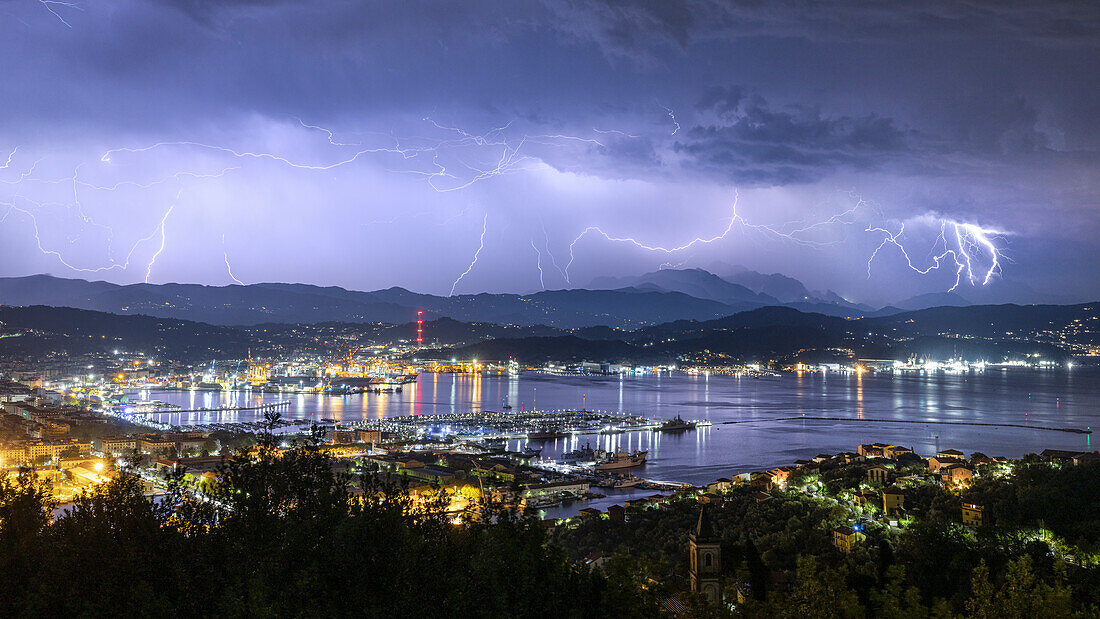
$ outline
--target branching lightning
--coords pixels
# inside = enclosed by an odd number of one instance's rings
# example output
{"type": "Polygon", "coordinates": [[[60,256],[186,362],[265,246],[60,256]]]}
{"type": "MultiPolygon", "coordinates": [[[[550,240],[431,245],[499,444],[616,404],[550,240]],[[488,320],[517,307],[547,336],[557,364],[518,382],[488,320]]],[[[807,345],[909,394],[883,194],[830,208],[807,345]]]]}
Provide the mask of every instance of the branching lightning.
{"type": "MultiPolygon", "coordinates": [[[[569,247],[570,258],[564,270],[567,280],[570,268],[575,260],[575,246],[584,236],[594,233],[611,242],[629,244],[646,251],[671,255],[679,253],[697,246],[710,244],[727,238],[736,226],[749,230],[753,230],[802,245],[811,246],[819,246],[823,244],[800,236],[826,225],[853,223],[846,218],[867,204],[861,200],[853,207],[822,220],[811,223],[798,223],[796,228],[789,230],[782,230],[773,226],[749,223],[738,212],[739,193],[735,189],[730,217],[725,228],[713,236],[707,237],[700,236],[678,246],[664,246],[647,244],[632,237],[617,237],[611,235],[598,226],[589,226],[574,238],[569,247]]],[[[667,267],[675,264],[667,261],[667,267]]]]}
{"type": "Polygon", "coordinates": [[[475,265],[477,264],[480,253],[484,249],[486,232],[487,232],[487,224],[488,214],[486,213],[483,220],[483,228],[480,236],[479,245],[469,265],[463,273],[459,275],[452,285],[450,292],[451,297],[455,294],[456,287],[461,280],[472,271],[475,265]]]}
{"type": "MultiPolygon", "coordinates": [[[[444,136],[403,141],[386,133],[386,144],[368,145],[339,141],[334,131],[296,119],[299,128],[323,134],[334,153],[317,162],[293,155],[238,148],[189,140],[162,141],[143,146],[116,147],[103,152],[99,164],[115,164],[124,156],[137,156],[161,149],[195,149],[240,160],[259,160],[303,171],[326,172],[357,163],[371,155],[390,156],[404,162],[390,172],[420,176],[433,191],[441,193],[460,191],[485,180],[530,169],[527,163],[542,161],[527,150],[534,145],[570,145],[581,148],[606,146],[600,138],[555,133],[510,135],[511,122],[478,134],[425,117],[424,121],[444,136]]],[[[167,209],[154,231],[130,247],[123,262],[113,258],[114,229],[96,221],[85,212],[81,193],[114,192],[122,188],[147,189],[161,184],[217,178],[242,168],[243,163],[213,172],[182,170],[151,180],[121,180],[108,185],[86,181],[85,164],[76,165],[71,176],[60,178],[37,177],[38,159],[13,179],[0,179],[1,184],[19,186],[28,183],[72,185],[71,205],[66,205],[81,226],[106,229],[109,265],[92,268],[80,267],[43,243],[34,209],[59,205],[55,202],[37,202],[18,193],[10,202],[0,202],[8,208],[0,222],[16,211],[30,219],[39,250],[73,271],[85,273],[127,269],[136,248],[160,235],[160,244],[148,262],[144,279],[148,282],[154,264],[167,246],[166,221],[176,204],[167,209]]],[[[545,290],[544,250],[566,283],[571,285],[570,270],[576,260],[576,247],[587,235],[669,257],[660,268],[675,268],[691,260],[684,252],[727,239],[735,230],[752,231],[801,246],[816,247],[839,243],[819,241],[818,231],[831,226],[851,226],[857,222],[857,210],[874,207],[859,198],[853,206],[824,218],[775,224],[750,223],[738,211],[739,196],[735,190],[728,221],[712,234],[701,234],[678,245],[660,244],[629,236],[613,235],[597,225],[586,226],[568,245],[569,257],[563,269],[555,259],[545,227],[542,247],[530,239],[531,248],[535,251],[540,284],[545,290]]],[[[1003,233],[971,223],[937,218],[941,231],[924,266],[915,263],[903,240],[905,224],[867,226],[864,232],[882,235],[882,240],[867,260],[868,277],[874,261],[889,244],[897,248],[911,270],[924,275],[952,264],[956,272],[953,291],[962,283],[964,275],[971,285],[987,285],[1000,270],[1005,256],[996,241],[1003,233]]],[[[474,269],[484,248],[489,214],[485,214],[479,245],[466,269],[454,281],[449,294],[454,295],[460,282],[474,269]]],[[[16,146],[0,166],[0,171],[11,169],[22,151],[16,146]]],[[[639,138],[621,130],[592,128],[592,134],[639,138]]],[[[223,257],[230,280],[243,285],[233,272],[223,236],[223,257]]],[[[673,109],[662,106],[673,124],[672,137],[682,129],[673,109]]],[[[54,13],[50,5],[79,8],[61,0],[39,0],[54,13]]],[[[377,223],[393,223],[407,213],[377,223]]],[[[462,216],[466,209],[442,222],[462,216]]]]}
{"type": "MultiPolygon", "coordinates": [[[[216,173],[205,173],[189,171],[180,171],[166,177],[147,182],[123,181],[108,185],[98,185],[84,180],[80,177],[83,164],[77,164],[70,176],[61,178],[42,178],[34,175],[40,160],[35,161],[14,180],[0,179],[0,183],[20,187],[9,201],[0,202],[9,207],[0,222],[5,221],[12,212],[20,213],[29,220],[37,248],[45,255],[55,257],[60,264],[75,272],[92,273],[116,270],[124,271],[128,269],[138,248],[159,234],[162,238],[160,247],[147,265],[147,276],[166,243],[164,228],[165,222],[175,204],[168,209],[150,234],[139,239],[132,244],[121,261],[115,259],[113,249],[115,229],[96,221],[85,212],[81,197],[81,190],[113,192],[125,187],[145,189],[174,180],[217,178],[236,168],[228,168],[216,173]],[[96,267],[80,267],[58,250],[47,246],[43,239],[38,214],[34,211],[61,205],[74,214],[80,225],[103,229],[107,236],[107,264],[96,267]],[[71,185],[71,204],[37,201],[22,194],[23,184],[34,185],[71,185]]],[[[20,148],[12,150],[0,170],[10,169],[20,148]]],[[[69,240],[72,244],[80,235],[69,240]]],[[[183,188],[176,195],[177,202],[183,188]]]]}
{"type": "Polygon", "coordinates": [[[335,146],[359,146],[362,144],[356,143],[344,143],[335,141],[335,136],[333,131],[319,126],[307,124],[299,118],[295,118],[303,128],[315,130],[326,133],[329,144],[335,146]]]}
{"type": "Polygon", "coordinates": [[[61,23],[70,28],[72,28],[71,24],[53,7],[63,7],[83,11],[83,8],[78,5],[77,3],[64,0],[38,0],[39,3],[58,19],[61,23]]]}
{"type": "MultiPolygon", "coordinates": [[[[192,140],[165,140],[142,146],[123,146],[107,149],[99,158],[99,165],[112,165],[125,156],[138,156],[164,149],[193,149],[222,155],[239,160],[261,160],[304,171],[329,171],[356,163],[369,155],[391,155],[406,161],[418,159],[426,162],[427,169],[396,169],[391,172],[423,176],[432,190],[442,193],[462,190],[484,180],[525,170],[527,163],[539,160],[524,151],[528,146],[573,144],[603,147],[603,143],[597,138],[559,133],[525,134],[513,139],[507,135],[511,122],[478,135],[457,127],[441,124],[430,118],[423,119],[433,128],[447,134],[435,139],[418,138],[412,147],[389,134],[387,144],[364,145],[338,140],[333,130],[294,118],[298,126],[306,130],[320,132],[337,154],[327,161],[310,161],[279,153],[238,148],[192,140]],[[473,152],[475,159],[484,160],[483,152],[494,153],[488,163],[477,163],[462,156],[465,151],[473,152]]],[[[34,175],[38,160],[15,179],[0,179],[0,183],[15,186],[30,182],[47,185],[72,184],[71,205],[67,206],[80,225],[100,228],[105,231],[109,264],[91,269],[76,266],[57,251],[44,246],[34,211],[9,203],[4,219],[14,211],[26,215],[32,222],[39,248],[44,254],[54,256],[67,268],[79,272],[94,272],[127,268],[129,262],[118,262],[111,257],[115,230],[96,221],[85,212],[81,192],[113,192],[123,188],[146,189],[169,182],[216,178],[240,169],[241,165],[228,166],[214,173],[185,170],[160,178],[142,181],[127,179],[108,184],[97,184],[84,179],[85,163],[78,164],[71,175],[63,178],[41,178],[34,175]]],[[[10,169],[21,151],[18,146],[9,153],[0,170],[10,169]]],[[[163,241],[152,261],[163,252],[167,241],[163,223],[159,228],[163,241]]],[[[59,0],[45,0],[43,4],[52,10],[51,5],[78,7],[59,0]]],[[[620,134],[627,137],[637,137],[618,130],[594,130],[594,134],[620,134]]],[[[231,280],[241,282],[232,272],[227,251],[222,252],[231,280]]],[[[44,204],[19,196],[40,209],[44,204]]],[[[446,218],[445,222],[462,215],[464,211],[446,218]]],[[[555,267],[564,274],[554,259],[555,267]]],[[[549,238],[545,246],[549,253],[549,238]]]]}
{"type": "Polygon", "coordinates": [[[961,283],[964,274],[971,285],[988,285],[995,274],[999,273],[1004,255],[994,242],[1002,233],[973,224],[947,220],[942,220],[939,235],[930,250],[931,264],[923,268],[915,265],[906,248],[899,239],[905,233],[905,225],[903,221],[896,234],[883,227],[868,226],[866,232],[881,233],[884,237],[867,261],[867,277],[871,276],[872,264],[880,251],[888,245],[893,245],[899,250],[910,269],[922,275],[938,270],[944,265],[953,263],[955,270],[955,280],[948,292],[956,290],[961,283]],[[982,272],[979,268],[977,275],[975,264],[983,255],[989,262],[989,267],[982,272]],[[949,241],[949,228],[954,242],[949,241]],[[934,253],[943,247],[939,254],[934,253]]]}
{"type": "MultiPolygon", "coordinates": [[[[166,222],[169,216],[175,207],[173,203],[167,210],[159,225],[159,229],[161,240],[158,248],[151,257],[147,265],[144,283],[149,283],[152,269],[156,261],[164,250],[166,245],[166,222]]],[[[176,199],[178,200],[180,194],[177,192],[176,199]]]]}
{"type": "Polygon", "coordinates": [[[545,226],[540,217],[540,226],[541,226],[544,238],[544,249],[549,256],[552,264],[561,275],[565,281],[566,284],[570,284],[569,278],[567,272],[559,266],[554,255],[551,250],[550,247],[549,237],[546,230],[545,226]]]}
{"type": "MultiPolygon", "coordinates": [[[[155,237],[158,230],[163,230],[163,222],[174,207],[170,207],[156,229],[147,236],[140,239],[133,244],[121,263],[109,258],[110,265],[91,268],[77,266],[69,262],[60,251],[45,247],[42,240],[38,220],[34,212],[20,207],[13,202],[0,203],[8,206],[8,210],[0,221],[3,222],[14,211],[25,215],[30,221],[37,247],[44,255],[53,256],[64,266],[75,272],[90,273],[95,273],[113,270],[126,270],[129,266],[132,257],[135,251],[139,246],[155,237]]],[[[42,206],[38,203],[33,203],[37,206],[42,206]]]]}

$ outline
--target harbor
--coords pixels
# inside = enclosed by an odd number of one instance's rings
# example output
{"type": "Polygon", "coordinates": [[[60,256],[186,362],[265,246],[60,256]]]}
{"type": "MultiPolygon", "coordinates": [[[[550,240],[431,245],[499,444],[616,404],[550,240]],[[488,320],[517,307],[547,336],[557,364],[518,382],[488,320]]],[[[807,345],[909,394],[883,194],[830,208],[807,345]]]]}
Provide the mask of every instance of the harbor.
{"type": "Polygon", "coordinates": [[[289,401],[281,419],[293,423],[276,432],[305,432],[311,424],[396,430],[400,419],[410,441],[418,436],[444,442],[448,437],[503,440],[510,451],[520,452],[529,447],[540,449],[542,458],[555,460],[590,443],[593,449],[648,452],[642,477],[705,484],[723,470],[777,466],[824,451],[842,452],[850,444],[887,439],[933,453],[948,444],[967,444],[979,451],[1017,457],[1041,448],[1088,449],[1089,434],[1043,431],[1036,427],[1088,428],[1097,424],[1093,402],[1099,385],[1085,369],[1045,371],[1013,367],[1003,371],[966,375],[877,375],[802,373],[760,378],[680,373],[640,376],[559,377],[527,373],[519,375],[423,374],[400,393],[346,395],[306,394],[284,395],[149,390],[131,393],[131,399],[160,400],[185,410],[242,407],[246,410],[151,415],[168,426],[220,429],[224,424],[252,424],[264,420],[253,407],[264,402],[289,401]],[[711,422],[692,431],[659,431],[655,428],[677,417],[711,422]],[[570,425],[581,433],[552,434],[565,426],[566,411],[589,410],[590,417],[570,425]],[[995,426],[942,424],[946,422],[1004,424],[995,426]],[[531,439],[544,429],[551,431],[547,438],[531,439]],[[907,423],[884,423],[874,420],[901,420],[907,423]],[[514,408],[501,410],[505,400],[514,408]]]}

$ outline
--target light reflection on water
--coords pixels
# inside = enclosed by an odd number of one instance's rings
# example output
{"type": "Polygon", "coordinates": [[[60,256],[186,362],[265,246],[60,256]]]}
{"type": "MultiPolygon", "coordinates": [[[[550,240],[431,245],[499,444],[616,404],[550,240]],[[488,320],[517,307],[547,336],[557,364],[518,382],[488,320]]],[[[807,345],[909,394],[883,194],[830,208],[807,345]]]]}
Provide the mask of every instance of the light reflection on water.
{"type": "MultiPolygon", "coordinates": [[[[544,454],[552,456],[590,444],[595,448],[650,451],[649,460],[638,474],[652,478],[703,483],[741,471],[783,465],[824,452],[854,451],[859,443],[885,442],[909,446],[926,455],[948,447],[1014,457],[1045,448],[1089,449],[1089,436],[1021,428],[956,426],[937,424],[878,424],[875,419],[936,420],[1083,428],[1100,425],[1100,371],[1079,368],[1071,370],[986,369],[985,373],[887,376],[807,374],[757,379],[720,375],[689,375],[582,377],[424,374],[400,393],[341,396],[291,395],[286,418],[357,420],[392,416],[499,410],[505,400],[517,410],[580,408],[584,402],[589,409],[660,418],[682,417],[712,420],[714,426],[677,434],[643,432],[562,439],[543,444],[544,454]],[[796,416],[837,417],[854,421],[776,420],[796,416]]],[[[156,391],[141,394],[189,409],[255,405],[284,399],[280,395],[243,392],[188,392],[156,391]]],[[[201,412],[159,416],[172,424],[255,421],[256,410],[223,413],[201,412]]],[[[510,441],[509,449],[522,448],[520,441],[510,441]]]]}

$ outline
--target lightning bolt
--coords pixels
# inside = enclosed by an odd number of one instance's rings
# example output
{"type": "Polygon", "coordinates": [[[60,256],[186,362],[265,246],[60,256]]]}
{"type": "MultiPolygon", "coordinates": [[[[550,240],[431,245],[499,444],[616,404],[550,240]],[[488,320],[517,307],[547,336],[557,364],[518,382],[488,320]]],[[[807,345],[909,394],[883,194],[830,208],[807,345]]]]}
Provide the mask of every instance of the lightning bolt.
{"type": "Polygon", "coordinates": [[[670,135],[670,136],[674,136],[680,131],[681,127],[676,118],[674,111],[670,108],[661,106],[664,110],[665,109],[669,117],[674,125],[674,128],[670,135]]]}
{"type": "Polygon", "coordinates": [[[226,251],[223,251],[223,257],[227,268],[228,274],[231,280],[240,285],[244,285],[244,282],[237,278],[233,273],[231,265],[229,261],[228,255],[226,251]]]}
{"type": "MultiPolygon", "coordinates": [[[[753,230],[802,245],[818,247],[824,244],[803,238],[801,235],[826,225],[839,224],[851,224],[844,218],[867,204],[861,200],[854,206],[823,220],[808,224],[799,224],[799,227],[785,231],[773,226],[750,223],[738,213],[739,193],[735,188],[731,211],[731,215],[725,228],[715,235],[708,237],[697,237],[683,244],[670,247],[645,243],[632,237],[614,237],[598,226],[589,226],[574,238],[569,247],[570,258],[564,270],[564,274],[568,274],[571,267],[575,260],[575,247],[582,238],[590,234],[596,234],[611,242],[629,244],[645,251],[673,255],[700,245],[707,245],[727,238],[737,224],[745,229],[753,230]]],[[[671,266],[672,262],[664,264],[671,266]]]]}
{"type": "Polygon", "coordinates": [[[6,162],[2,165],[0,165],[0,169],[6,169],[10,167],[16,154],[20,148],[16,145],[7,157],[6,162]]]}
{"type": "MultiPolygon", "coordinates": [[[[81,267],[75,265],[66,260],[63,254],[59,251],[45,247],[41,238],[41,234],[37,217],[32,211],[22,208],[11,202],[1,203],[9,207],[3,218],[0,218],[0,222],[5,221],[12,211],[24,214],[30,220],[37,247],[44,255],[54,256],[64,266],[76,272],[95,273],[113,270],[127,270],[134,253],[139,246],[155,237],[157,233],[157,228],[149,235],[140,239],[132,245],[125,257],[124,262],[119,263],[112,260],[110,265],[93,268],[81,267]]],[[[157,227],[162,228],[164,219],[157,227]]],[[[43,205],[30,201],[38,207],[43,205]]],[[[168,212],[172,211],[170,206],[168,212]]]]}
{"type": "Polygon", "coordinates": [[[463,273],[459,275],[452,285],[450,296],[454,296],[457,285],[465,276],[469,274],[477,263],[480,253],[484,248],[486,232],[487,232],[487,214],[486,212],[483,222],[483,228],[480,237],[479,246],[474,255],[469,265],[463,273]]]}
{"type": "Polygon", "coordinates": [[[263,152],[240,151],[227,147],[186,140],[184,141],[169,141],[159,142],[143,147],[121,147],[108,150],[101,156],[100,160],[105,163],[110,163],[115,155],[120,153],[135,154],[140,154],[167,147],[190,147],[224,153],[239,159],[264,159],[281,163],[293,168],[316,171],[327,171],[353,163],[358,160],[364,155],[374,153],[390,153],[403,154],[401,149],[384,147],[368,148],[362,149],[345,158],[329,163],[316,164],[295,162],[284,156],[263,152]]]}
{"type": "Polygon", "coordinates": [[[335,146],[359,146],[362,144],[356,143],[344,143],[335,141],[335,136],[333,131],[319,126],[307,124],[299,118],[295,117],[295,120],[304,128],[319,131],[326,134],[329,144],[335,146]]]}
{"type": "Polygon", "coordinates": [[[540,286],[544,291],[546,287],[544,280],[544,274],[541,261],[541,252],[535,244],[532,238],[530,244],[532,248],[535,252],[537,257],[537,266],[539,274],[540,286]]]}
{"type": "Polygon", "coordinates": [[[931,264],[923,268],[915,265],[903,243],[899,240],[905,230],[905,222],[901,223],[896,234],[883,227],[869,226],[865,232],[881,233],[884,237],[867,261],[867,274],[870,279],[872,265],[881,250],[890,244],[898,249],[910,269],[922,275],[926,275],[952,262],[955,269],[955,280],[948,292],[956,290],[962,283],[964,274],[972,287],[979,278],[982,286],[988,285],[994,276],[1001,271],[1001,262],[1004,258],[1002,251],[992,240],[1000,237],[1003,233],[974,224],[954,221],[945,219],[941,221],[939,235],[930,250],[931,264]],[[975,264],[979,252],[985,253],[990,263],[989,267],[978,275],[975,274],[975,264]],[[948,228],[954,240],[954,246],[948,243],[948,228]],[[944,249],[940,254],[932,255],[941,244],[944,249]]]}
{"type": "Polygon", "coordinates": [[[557,262],[555,257],[550,248],[549,238],[544,223],[540,216],[540,224],[544,238],[544,248],[546,252],[550,257],[552,264],[561,275],[565,281],[567,285],[571,285],[567,272],[560,267],[557,262]]]}
{"type": "MultiPolygon", "coordinates": [[[[115,233],[113,228],[95,221],[85,212],[81,197],[81,190],[113,192],[125,186],[145,189],[174,180],[179,181],[186,178],[198,179],[219,177],[236,168],[228,168],[216,173],[206,173],[190,171],[180,171],[166,177],[143,183],[128,180],[109,185],[98,185],[81,179],[82,163],[75,166],[71,176],[57,179],[35,177],[35,170],[42,158],[32,163],[30,167],[21,173],[17,180],[0,180],[4,184],[15,185],[32,184],[55,185],[71,184],[72,205],[60,205],[74,213],[77,220],[85,225],[103,229],[107,235],[107,265],[91,268],[78,266],[66,258],[61,251],[47,247],[43,241],[37,214],[28,208],[19,207],[15,202],[1,202],[9,207],[1,221],[5,221],[12,212],[19,212],[29,219],[37,247],[45,255],[54,257],[65,267],[75,272],[92,273],[114,270],[127,270],[138,247],[154,238],[160,229],[162,234],[165,216],[151,234],[136,241],[127,252],[122,263],[115,259],[113,246],[115,233]]],[[[14,196],[14,200],[21,200],[40,209],[59,204],[39,202],[19,193],[14,196]]],[[[20,148],[16,147],[8,156],[0,170],[10,169],[20,148]]]]}
{"type": "MultiPolygon", "coordinates": [[[[161,149],[197,149],[241,160],[262,160],[305,171],[329,171],[361,161],[371,155],[393,155],[404,161],[416,160],[415,169],[395,169],[390,172],[423,176],[431,190],[441,193],[463,190],[479,182],[528,169],[527,163],[540,160],[526,151],[531,145],[573,145],[579,147],[604,147],[598,138],[557,133],[523,134],[516,139],[510,122],[477,134],[424,117],[423,121],[445,135],[405,142],[389,134],[390,144],[365,146],[337,140],[335,131],[295,119],[301,129],[322,133],[336,154],[327,160],[310,161],[283,154],[236,148],[188,140],[163,141],[140,147],[119,147],[106,150],[99,161],[109,165],[124,156],[135,156],[161,149]],[[464,157],[469,151],[476,154],[471,158],[464,157]]],[[[587,226],[568,244],[569,258],[563,269],[556,260],[544,225],[542,250],[531,238],[530,243],[536,253],[541,285],[545,288],[545,270],[541,262],[544,249],[567,284],[571,283],[569,270],[576,259],[576,245],[586,236],[595,235],[613,243],[629,244],[641,250],[671,256],[725,239],[736,229],[752,231],[812,248],[830,244],[814,240],[811,234],[827,226],[854,225],[856,211],[868,206],[861,198],[852,207],[823,219],[771,225],[751,223],[738,213],[738,196],[736,190],[726,226],[710,236],[701,235],[675,246],[614,235],[597,226],[587,226]]],[[[916,266],[902,240],[904,225],[894,234],[886,224],[866,227],[865,232],[881,234],[883,239],[868,260],[868,271],[886,246],[893,245],[901,252],[910,268],[923,275],[950,264],[956,268],[955,290],[965,276],[972,285],[987,285],[1000,270],[1004,257],[996,242],[1000,232],[969,223],[944,220],[940,236],[930,251],[931,265],[916,266]]],[[[151,236],[138,241],[129,251],[123,264],[113,259],[114,230],[93,220],[84,210],[80,193],[91,191],[112,192],[124,187],[143,189],[170,182],[220,177],[242,167],[228,166],[217,172],[183,171],[149,181],[125,180],[105,185],[92,183],[84,178],[84,164],[77,165],[69,178],[45,179],[34,176],[38,160],[16,180],[0,180],[3,184],[18,185],[25,183],[72,183],[72,205],[67,206],[82,224],[107,230],[109,265],[93,269],[74,266],[57,251],[43,245],[34,212],[10,202],[2,222],[14,211],[30,217],[39,249],[74,271],[89,272],[126,268],[136,248],[161,233],[161,245],[146,268],[146,280],[166,244],[165,224],[171,207],[151,236]]],[[[451,294],[476,265],[483,247],[488,224],[486,213],[479,246],[466,270],[452,283],[451,294]]],[[[592,134],[640,137],[617,129],[592,128],[592,134]]],[[[0,170],[10,169],[21,151],[17,147],[10,152],[0,170]]],[[[661,105],[674,125],[673,136],[682,128],[673,109],[661,105]]],[[[225,249],[222,254],[231,280],[242,283],[233,272],[225,249]]],[[[662,268],[684,264],[682,257],[662,263],[662,268]]],[[[44,0],[51,4],[68,7],[71,3],[58,0],[44,0]]],[[[43,208],[43,204],[20,196],[16,198],[43,208]]]]}
{"type": "Polygon", "coordinates": [[[63,16],[54,9],[54,7],[63,7],[83,11],[83,8],[74,2],[71,2],[63,0],[38,0],[39,3],[58,19],[61,23],[70,28],[72,28],[71,24],[65,20],[63,16]]]}
{"type": "Polygon", "coordinates": [[[627,138],[636,139],[642,136],[627,133],[620,130],[612,129],[608,130],[604,130],[597,128],[592,128],[593,132],[601,134],[611,134],[620,135],[627,138]]]}
{"type": "MultiPolygon", "coordinates": [[[[176,147],[203,149],[241,159],[269,160],[297,169],[316,171],[328,171],[352,164],[371,154],[396,154],[407,160],[426,154],[432,154],[431,166],[434,170],[390,170],[394,172],[423,176],[434,191],[442,193],[458,191],[484,180],[524,169],[524,164],[536,158],[522,153],[527,144],[555,145],[564,142],[574,142],[603,147],[603,143],[593,138],[561,134],[548,134],[524,135],[517,140],[509,141],[504,134],[512,123],[493,128],[481,135],[472,134],[460,128],[443,125],[426,116],[423,120],[439,130],[456,134],[454,139],[438,140],[421,147],[405,147],[395,138],[393,146],[380,146],[361,148],[337,160],[321,163],[297,161],[281,154],[244,150],[189,140],[157,142],[143,147],[119,147],[108,150],[101,157],[102,162],[111,162],[118,154],[141,154],[160,149],[176,147]],[[500,149],[494,163],[487,165],[477,165],[458,160],[458,171],[439,160],[442,152],[471,146],[477,148],[500,149]]],[[[334,131],[296,119],[301,127],[326,133],[328,144],[335,146],[360,146],[336,141],[334,131]]]]}
{"type": "MultiPolygon", "coordinates": [[[[161,239],[159,247],[151,257],[147,265],[144,283],[149,283],[152,269],[157,259],[165,249],[166,243],[166,222],[168,217],[176,206],[173,203],[167,210],[160,222],[159,227],[160,235],[161,239]]],[[[181,191],[175,197],[178,201],[181,191]]]]}
{"type": "MultiPolygon", "coordinates": [[[[371,155],[392,155],[407,161],[419,158],[427,163],[427,169],[397,169],[392,172],[424,176],[433,191],[442,193],[458,191],[490,178],[523,171],[536,158],[525,151],[529,146],[574,144],[600,147],[604,145],[600,140],[590,137],[558,133],[524,134],[516,140],[508,135],[512,122],[496,127],[480,135],[424,118],[431,127],[447,134],[439,138],[419,138],[411,147],[390,134],[388,144],[365,146],[337,140],[336,131],[295,118],[298,128],[323,133],[329,146],[338,149],[336,156],[327,160],[309,161],[279,153],[238,148],[192,140],[165,140],[142,146],[126,146],[111,148],[102,153],[98,163],[108,165],[119,162],[124,156],[133,157],[167,149],[199,150],[242,160],[266,161],[304,171],[328,171],[353,164],[371,155]],[[492,153],[489,163],[466,160],[462,153],[470,148],[480,160],[484,152],[492,153]]],[[[102,228],[106,232],[107,252],[111,264],[96,270],[123,269],[112,257],[115,232],[111,227],[98,223],[85,212],[81,194],[87,192],[112,192],[123,188],[146,189],[165,183],[219,177],[242,167],[237,165],[228,166],[217,172],[182,171],[160,178],[142,181],[127,179],[108,184],[93,183],[85,179],[86,164],[78,164],[70,177],[49,179],[34,176],[37,161],[16,180],[0,179],[0,183],[15,185],[26,183],[55,184],[72,184],[72,204],[67,207],[81,225],[102,228]]],[[[57,253],[43,246],[40,234],[36,231],[40,249],[45,253],[56,256],[69,269],[85,272],[57,253]]],[[[18,146],[9,153],[0,170],[11,168],[21,151],[18,146]]],[[[5,220],[14,208],[32,218],[34,213],[12,204],[4,216],[5,220]]],[[[595,134],[610,133],[629,134],[616,130],[597,130],[595,134]]],[[[70,5],[59,0],[46,0],[62,6],[70,5]]],[[[223,260],[227,260],[227,252],[223,251],[223,260]]]]}
{"type": "Polygon", "coordinates": [[[224,249],[225,239],[224,232],[221,237],[223,248],[223,257],[225,264],[227,268],[228,274],[231,280],[240,285],[244,285],[244,282],[238,279],[233,273],[231,265],[228,256],[227,250],[224,249]]]}

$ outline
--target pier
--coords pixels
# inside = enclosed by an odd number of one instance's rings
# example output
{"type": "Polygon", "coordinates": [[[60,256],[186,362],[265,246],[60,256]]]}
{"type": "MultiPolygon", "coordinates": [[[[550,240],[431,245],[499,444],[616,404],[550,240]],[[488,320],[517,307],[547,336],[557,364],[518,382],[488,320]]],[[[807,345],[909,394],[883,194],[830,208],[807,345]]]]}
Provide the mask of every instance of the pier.
{"type": "Polygon", "coordinates": [[[272,403],[266,403],[255,406],[234,406],[214,408],[186,409],[177,409],[148,411],[137,414],[146,415],[169,414],[196,413],[224,413],[246,411],[275,412],[281,410],[289,410],[290,400],[286,400],[272,403]]]}

